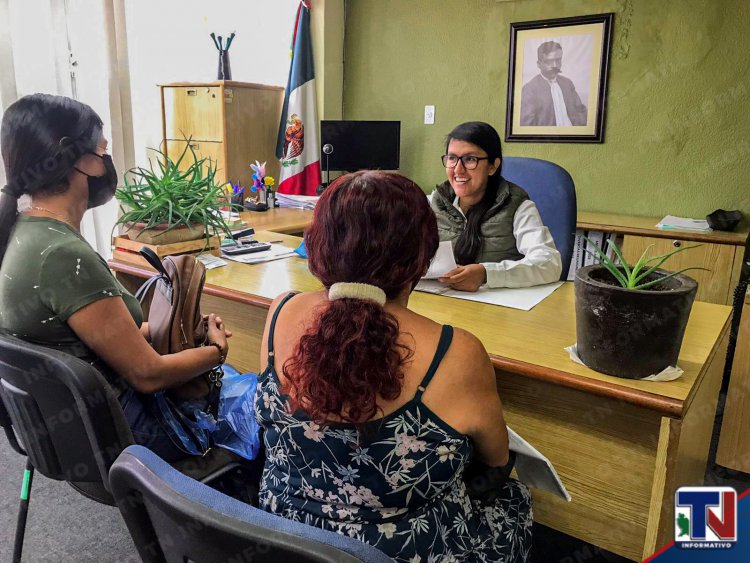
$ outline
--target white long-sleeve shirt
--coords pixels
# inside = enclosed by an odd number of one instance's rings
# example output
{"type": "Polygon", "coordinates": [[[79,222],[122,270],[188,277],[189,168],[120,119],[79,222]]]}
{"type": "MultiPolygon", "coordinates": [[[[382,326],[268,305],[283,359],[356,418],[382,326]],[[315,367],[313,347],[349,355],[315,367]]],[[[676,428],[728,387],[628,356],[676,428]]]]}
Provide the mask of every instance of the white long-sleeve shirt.
{"type": "MultiPolygon", "coordinates": [[[[560,279],[562,268],[561,256],[555,245],[549,230],[543,223],[535,204],[529,199],[520,204],[514,215],[513,224],[513,231],[518,251],[525,256],[519,260],[508,260],[482,263],[487,273],[487,286],[492,288],[505,287],[513,288],[535,286],[554,282],[560,279]]],[[[459,198],[455,197],[453,206],[465,217],[459,205],[459,198]]],[[[427,197],[431,199],[432,193],[427,197]]]]}
{"type": "Polygon", "coordinates": [[[555,116],[557,126],[571,126],[572,124],[568,116],[564,98],[559,83],[554,79],[550,80],[545,78],[550,86],[551,95],[553,100],[553,105],[555,116]]]}

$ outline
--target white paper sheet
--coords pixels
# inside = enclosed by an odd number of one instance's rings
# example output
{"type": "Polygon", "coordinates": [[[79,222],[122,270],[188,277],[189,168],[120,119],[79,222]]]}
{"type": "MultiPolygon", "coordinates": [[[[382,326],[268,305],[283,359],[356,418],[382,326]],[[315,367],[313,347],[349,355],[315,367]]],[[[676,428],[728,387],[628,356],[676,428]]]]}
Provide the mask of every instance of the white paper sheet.
{"type": "Polygon", "coordinates": [[[432,280],[421,280],[416,286],[415,290],[461,299],[480,302],[522,310],[530,310],[550,295],[561,286],[563,282],[556,282],[549,284],[525,288],[497,288],[491,289],[483,286],[476,292],[468,292],[453,290],[445,284],[432,280]]]}
{"type": "Polygon", "coordinates": [[[204,264],[207,270],[210,270],[219,267],[226,266],[227,262],[218,257],[211,254],[206,253],[197,256],[197,260],[204,264]]]}
{"type": "Polygon", "coordinates": [[[676,229],[685,230],[704,231],[708,232],[712,231],[708,224],[707,220],[703,219],[696,219],[679,217],[667,215],[656,225],[657,228],[664,229],[676,229]]]}
{"type": "MultiPolygon", "coordinates": [[[[660,381],[664,382],[676,380],[683,375],[684,371],[683,369],[676,366],[668,366],[658,373],[639,379],[641,381],[660,381]]],[[[571,360],[581,365],[585,365],[583,361],[580,358],[577,351],[577,344],[574,344],[565,348],[568,352],[571,360]]]]}
{"type": "Polygon", "coordinates": [[[233,256],[222,254],[222,258],[246,264],[255,264],[285,258],[297,256],[293,248],[288,247],[278,244],[271,244],[271,249],[264,251],[237,255],[233,256]]]}
{"type": "Polygon", "coordinates": [[[508,426],[509,444],[509,450],[516,452],[515,469],[519,480],[526,484],[554,494],[570,502],[571,497],[553,466],[548,459],[508,426]]]}
{"type": "Polygon", "coordinates": [[[451,241],[441,241],[439,245],[438,249],[430,264],[429,268],[426,274],[422,279],[430,280],[439,278],[457,267],[454,256],[451,241]]]}

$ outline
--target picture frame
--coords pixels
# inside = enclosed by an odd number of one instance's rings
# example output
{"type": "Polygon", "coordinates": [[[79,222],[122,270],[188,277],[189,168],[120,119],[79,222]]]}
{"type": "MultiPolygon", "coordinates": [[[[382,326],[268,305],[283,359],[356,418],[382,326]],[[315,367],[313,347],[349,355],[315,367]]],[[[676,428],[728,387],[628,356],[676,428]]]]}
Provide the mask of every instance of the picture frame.
{"type": "Polygon", "coordinates": [[[597,143],[603,143],[608,80],[614,12],[554,19],[511,23],[505,140],[511,142],[597,143]]]}

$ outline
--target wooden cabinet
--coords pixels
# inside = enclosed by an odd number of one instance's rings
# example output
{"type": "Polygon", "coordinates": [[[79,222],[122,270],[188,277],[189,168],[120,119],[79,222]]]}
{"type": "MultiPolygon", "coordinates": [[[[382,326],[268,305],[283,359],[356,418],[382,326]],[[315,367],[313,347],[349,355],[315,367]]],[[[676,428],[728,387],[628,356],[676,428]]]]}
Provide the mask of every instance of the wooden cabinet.
{"type": "Polygon", "coordinates": [[[699,247],[674,255],[665,265],[665,270],[674,271],[690,267],[706,268],[704,270],[692,270],[686,273],[698,281],[698,292],[695,300],[721,304],[731,305],[734,289],[738,284],[745,242],[750,230],[746,224],[734,232],[695,232],[675,230],[663,230],[656,228],[659,218],[640,217],[579,211],[577,225],[579,229],[618,233],[624,235],[623,252],[625,259],[630,263],[634,263],[649,245],[653,245],[649,252],[653,255],[662,255],[682,246],[700,245],[699,247]]]}
{"type": "Polygon", "coordinates": [[[666,239],[634,235],[625,235],[623,245],[623,255],[629,264],[635,263],[650,245],[649,254],[653,256],[663,255],[679,248],[693,246],[695,247],[672,256],[665,264],[665,270],[677,271],[687,268],[704,268],[687,271],[686,274],[699,282],[696,300],[720,304],[731,304],[731,295],[738,280],[731,280],[735,256],[735,248],[731,245],[721,244],[699,243],[681,238],[666,239]]]}
{"type": "Polygon", "coordinates": [[[198,158],[208,158],[217,165],[217,181],[222,183],[229,181],[249,186],[252,182],[250,164],[256,160],[267,163],[266,172],[278,180],[280,162],[276,159],[275,149],[285,89],[281,87],[230,81],[218,81],[209,83],[180,83],[160,85],[162,108],[162,130],[165,150],[170,158],[176,159],[185,148],[188,139],[198,158]]]}

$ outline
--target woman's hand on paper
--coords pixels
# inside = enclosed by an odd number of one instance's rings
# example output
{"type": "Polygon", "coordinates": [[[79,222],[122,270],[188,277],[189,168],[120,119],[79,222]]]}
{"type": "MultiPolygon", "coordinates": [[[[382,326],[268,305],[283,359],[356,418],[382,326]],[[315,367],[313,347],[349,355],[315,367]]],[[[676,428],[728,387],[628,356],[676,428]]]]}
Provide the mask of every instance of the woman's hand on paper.
{"type": "Polygon", "coordinates": [[[444,275],[443,277],[438,278],[438,281],[448,284],[453,289],[463,291],[476,292],[482,284],[486,283],[486,278],[487,274],[483,265],[479,264],[472,264],[465,266],[458,266],[444,275]]]}

